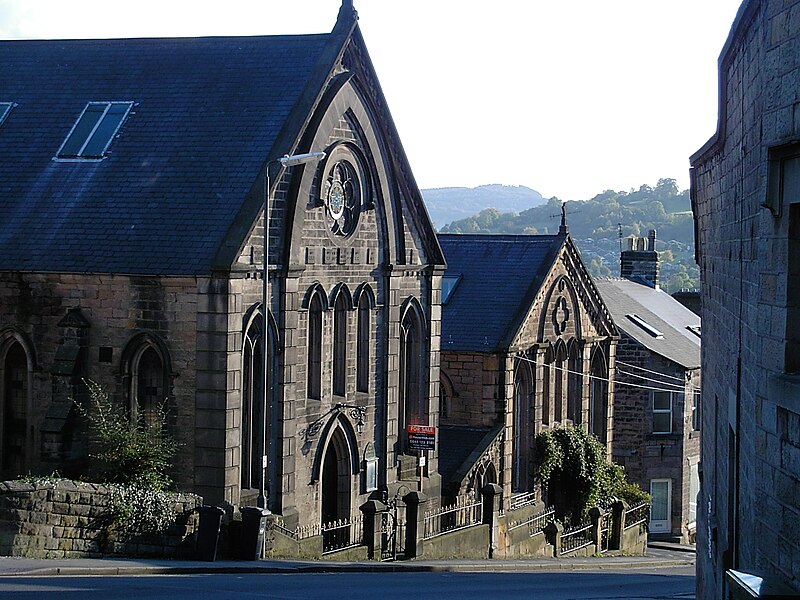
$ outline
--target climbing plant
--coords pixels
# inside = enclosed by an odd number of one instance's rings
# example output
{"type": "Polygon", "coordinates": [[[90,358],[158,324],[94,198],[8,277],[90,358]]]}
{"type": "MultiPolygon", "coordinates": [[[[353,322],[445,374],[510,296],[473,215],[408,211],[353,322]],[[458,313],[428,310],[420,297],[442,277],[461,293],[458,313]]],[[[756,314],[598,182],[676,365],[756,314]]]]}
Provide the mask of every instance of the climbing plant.
{"type": "Polygon", "coordinates": [[[595,436],[578,427],[566,426],[540,432],[536,437],[535,465],[541,482],[548,492],[548,498],[555,508],[557,517],[578,523],[583,521],[588,511],[592,506],[608,504],[618,498],[632,504],[649,501],[649,496],[636,485],[627,481],[623,467],[607,461],[605,448],[595,436]]]}

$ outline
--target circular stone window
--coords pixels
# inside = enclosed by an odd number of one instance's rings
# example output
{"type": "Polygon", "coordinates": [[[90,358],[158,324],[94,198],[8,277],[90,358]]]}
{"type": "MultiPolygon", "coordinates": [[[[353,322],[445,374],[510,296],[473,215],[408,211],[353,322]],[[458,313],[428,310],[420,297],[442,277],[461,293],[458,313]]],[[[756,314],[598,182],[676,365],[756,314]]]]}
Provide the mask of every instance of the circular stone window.
{"type": "Polygon", "coordinates": [[[348,237],[355,231],[359,218],[362,196],[362,188],[357,170],[352,163],[346,160],[338,160],[329,167],[323,183],[321,198],[326,210],[326,223],[331,233],[340,237],[348,237]]]}

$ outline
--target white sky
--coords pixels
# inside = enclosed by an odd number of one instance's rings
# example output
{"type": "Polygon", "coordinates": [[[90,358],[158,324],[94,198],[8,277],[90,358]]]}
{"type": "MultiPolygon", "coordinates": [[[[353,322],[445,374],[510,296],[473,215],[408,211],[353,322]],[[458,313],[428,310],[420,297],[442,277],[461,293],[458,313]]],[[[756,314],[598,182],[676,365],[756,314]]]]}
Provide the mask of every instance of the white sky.
{"type": "MultiPolygon", "coordinates": [[[[546,196],[585,200],[606,189],[625,190],[666,177],[675,178],[682,189],[688,187],[688,157],[715,132],[717,109],[717,60],[741,0],[400,0],[355,0],[359,23],[420,188],[501,184],[530,186],[546,196]]],[[[327,32],[333,27],[341,0],[191,0],[66,0],[0,0],[0,39],[290,34],[327,32]]]]}

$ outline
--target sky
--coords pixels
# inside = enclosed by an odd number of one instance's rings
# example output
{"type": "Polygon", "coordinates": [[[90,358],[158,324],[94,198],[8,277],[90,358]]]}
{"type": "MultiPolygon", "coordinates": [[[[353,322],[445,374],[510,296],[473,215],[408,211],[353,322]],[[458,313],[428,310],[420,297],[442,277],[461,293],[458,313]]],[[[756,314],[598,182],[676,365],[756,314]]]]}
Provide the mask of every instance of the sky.
{"type": "MultiPolygon", "coordinates": [[[[673,177],[682,190],[688,187],[689,157],[713,135],[717,120],[717,60],[741,0],[356,0],[360,26],[419,188],[472,187],[487,184],[523,185],[563,200],[588,199],[605,190],[625,191],[673,177]]],[[[0,0],[0,39],[261,35],[329,32],[332,28],[342,0],[190,0],[69,0],[0,0]]]]}

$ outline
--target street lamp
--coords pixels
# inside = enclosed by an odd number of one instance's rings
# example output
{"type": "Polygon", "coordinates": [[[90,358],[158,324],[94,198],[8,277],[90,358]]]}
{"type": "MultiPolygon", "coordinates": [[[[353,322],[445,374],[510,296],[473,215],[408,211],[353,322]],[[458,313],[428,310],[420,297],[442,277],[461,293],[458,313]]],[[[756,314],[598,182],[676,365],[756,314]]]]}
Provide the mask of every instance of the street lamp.
{"type": "Polygon", "coordinates": [[[270,167],[274,164],[280,164],[283,168],[287,168],[308,163],[315,163],[325,158],[326,154],[322,151],[292,155],[286,155],[280,158],[269,161],[265,167],[265,198],[263,214],[263,237],[262,294],[263,328],[262,338],[263,342],[263,396],[261,434],[262,442],[261,446],[262,456],[260,490],[256,505],[261,508],[266,508],[266,484],[268,460],[267,447],[267,426],[269,395],[269,370],[268,307],[269,290],[268,285],[269,210],[270,188],[270,167]]]}

